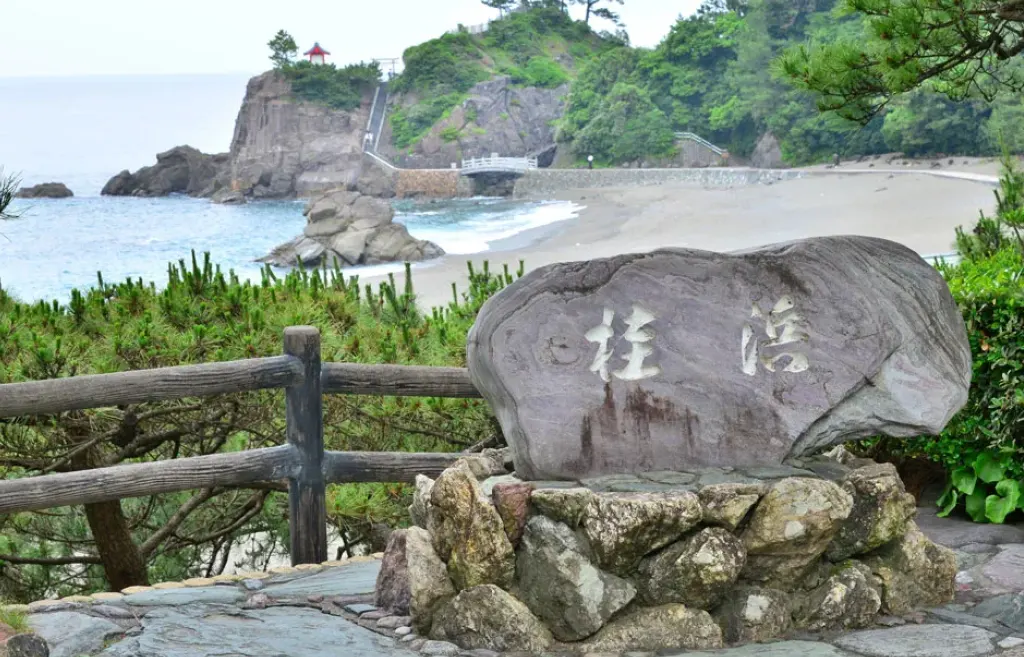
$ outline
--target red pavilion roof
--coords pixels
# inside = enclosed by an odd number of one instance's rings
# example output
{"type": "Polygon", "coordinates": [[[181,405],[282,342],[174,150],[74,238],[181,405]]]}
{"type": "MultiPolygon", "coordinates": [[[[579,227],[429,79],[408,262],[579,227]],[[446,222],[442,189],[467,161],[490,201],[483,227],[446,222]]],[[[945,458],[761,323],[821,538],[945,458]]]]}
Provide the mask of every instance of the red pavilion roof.
{"type": "Polygon", "coordinates": [[[304,56],[315,55],[330,55],[330,52],[324,49],[320,46],[318,42],[315,42],[313,48],[308,51],[304,53],[304,56]]]}

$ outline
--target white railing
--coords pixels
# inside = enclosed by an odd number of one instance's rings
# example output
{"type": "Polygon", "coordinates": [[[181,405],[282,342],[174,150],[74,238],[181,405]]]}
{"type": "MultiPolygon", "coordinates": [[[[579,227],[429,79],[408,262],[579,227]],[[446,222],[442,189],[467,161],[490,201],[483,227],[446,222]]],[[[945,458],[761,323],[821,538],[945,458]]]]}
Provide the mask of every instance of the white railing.
{"type": "Polygon", "coordinates": [[[528,170],[538,168],[537,157],[501,157],[493,155],[486,157],[463,159],[461,171],[464,176],[476,173],[495,172],[524,172],[528,170]]]}
{"type": "Polygon", "coordinates": [[[723,155],[725,151],[692,132],[675,132],[675,138],[682,140],[688,140],[699,144],[709,149],[717,155],[723,155]]]}

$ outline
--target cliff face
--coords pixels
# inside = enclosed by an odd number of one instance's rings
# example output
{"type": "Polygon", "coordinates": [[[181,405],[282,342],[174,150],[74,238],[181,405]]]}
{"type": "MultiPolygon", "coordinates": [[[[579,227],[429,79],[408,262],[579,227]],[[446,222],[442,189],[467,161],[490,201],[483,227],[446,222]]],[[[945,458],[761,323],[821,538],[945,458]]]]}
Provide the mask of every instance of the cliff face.
{"type": "Polygon", "coordinates": [[[279,198],[308,195],[317,191],[355,184],[362,162],[362,143],[372,103],[372,93],[366,95],[360,107],[352,112],[340,111],[293,99],[289,82],[278,73],[271,71],[250,80],[236,122],[230,150],[230,188],[255,198],[279,198]]]}
{"type": "MultiPolygon", "coordinates": [[[[508,77],[502,76],[475,85],[469,92],[469,98],[451,111],[449,117],[436,123],[426,135],[410,149],[399,149],[393,146],[390,122],[385,122],[377,152],[398,166],[405,168],[449,168],[453,162],[460,163],[463,158],[486,156],[495,153],[504,156],[535,156],[552,152],[555,143],[553,122],[563,116],[569,84],[550,89],[512,86],[508,77]]],[[[402,106],[414,104],[415,98],[398,96],[388,104],[402,106]]]]}

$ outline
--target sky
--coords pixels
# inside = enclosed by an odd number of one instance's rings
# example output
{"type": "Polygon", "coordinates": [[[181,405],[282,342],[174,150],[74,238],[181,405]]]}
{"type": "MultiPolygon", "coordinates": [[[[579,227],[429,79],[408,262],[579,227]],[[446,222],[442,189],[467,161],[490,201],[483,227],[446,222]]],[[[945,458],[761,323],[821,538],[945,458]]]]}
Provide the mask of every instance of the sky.
{"type": "MultiPolygon", "coordinates": [[[[269,68],[267,41],[281,28],[292,34],[303,53],[316,41],[333,54],[328,60],[340,65],[373,59],[400,58],[405,48],[437,36],[459,24],[475,26],[497,16],[497,12],[482,5],[478,0],[178,0],[172,3],[156,3],[137,0],[4,0],[0,28],[0,77],[224,73],[257,74],[269,68]]],[[[693,14],[701,0],[626,0],[618,9],[635,46],[656,46],[679,15],[693,14]]],[[[610,29],[611,25],[598,20],[597,29],[610,29]]]]}

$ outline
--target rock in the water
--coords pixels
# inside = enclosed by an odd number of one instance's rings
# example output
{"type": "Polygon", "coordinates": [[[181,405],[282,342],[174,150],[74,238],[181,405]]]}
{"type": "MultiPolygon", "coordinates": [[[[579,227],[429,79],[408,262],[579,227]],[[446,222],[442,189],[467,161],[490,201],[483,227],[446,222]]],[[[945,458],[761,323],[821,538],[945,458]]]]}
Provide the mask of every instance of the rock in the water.
{"type": "Polygon", "coordinates": [[[541,513],[554,520],[564,523],[573,528],[578,527],[583,518],[584,513],[593,499],[594,493],[588,488],[578,488],[554,489],[535,489],[531,495],[531,501],[536,509],[541,513]]]}
{"type": "Polygon", "coordinates": [[[483,495],[477,480],[464,463],[445,470],[436,480],[431,491],[429,529],[437,553],[448,565],[448,572],[459,591],[485,584],[495,584],[505,589],[512,584],[515,566],[515,555],[498,512],[483,495]]]}
{"type": "Polygon", "coordinates": [[[49,657],[50,653],[48,645],[44,639],[37,635],[29,633],[19,634],[10,637],[4,645],[7,657],[49,657]]]}
{"type": "Polygon", "coordinates": [[[722,466],[771,465],[845,441],[881,434],[907,436],[938,433],[966,401],[971,373],[971,357],[964,321],[942,276],[916,253],[894,242],[868,237],[844,236],[815,238],[730,254],[674,249],[541,267],[512,283],[484,304],[468,337],[468,366],[473,382],[494,410],[513,451],[516,473],[525,479],[580,479],[601,474],[686,469],[695,465],[722,466]]]}
{"type": "Polygon", "coordinates": [[[133,174],[125,170],[112,177],[102,189],[101,195],[157,197],[182,192],[191,196],[210,196],[226,186],[226,178],[230,164],[230,154],[209,155],[189,146],[178,146],[156,156],[157,164],[139,169],[133,174]]]}
{"type": "Polygon", "coordinates": [[[307,223],[303,235],[277,247],[258,261],[282,267],[293,266],[299,261],[304,265],[332,264],[336,259],[341,266],[368,265],[397,261],[417,261],[441,256],[445,252],[433,242],[412,238],[404,225],[392,223],[394,211],[387,201],[363,195],[355,191],[337,190],[325,194],[311,201],[306,208],[307,223]]]}
{"type": "Polygon", "coordinates": [[[688,607],[708,610],[713,608],[721,601],[740,575],[746,560],[746,551],[740,540],[724,529],[715,527],[704,529],[683,539],[642,562],[638,580],[642,599],[648,604],[655,605],[675,602],[684,604],[688,607]]]}
{"type": "Polygon", "coordinates": [[[687,492],[672,493],[597,493],[586,508],[581,522],[584,533],[600,566],[618,575],[629,575],[644,556],[675,541],[687,531],[699,523],[702,516],[699,500],[695,494],[687,492]]]}
{"type": "Polygon", "coordinates": [[[434,484],[434,480],[421,474],[417,474],[414,481],[415,485],[415,489],[412,503],[409,508],[410,516],[412,523],[416,526],[426,529],[428,520],[430,499],[432,488],[434,484]]]}
{"type": "Polygon", "coordinates": [[[764,491],[764,486],[758,484],[723,483],[705,486],[697,492],[702,506],[704,523],[723,526],[730,530],[735,530],[743,520],[751,508],[757,503],[764,491]]]}
{"type": "Polygon", "coordinates": [[[862,558],[882,583],[882,608],[885,613],[900,615],[917,608],[942,605],[953,599],[954,591],[954,579],[957,573],[955,552],[932,542],[910,521],[903,537],[862,558]]]}
{"type": "Polygon", "coordinates": [[[656,651],[671,648],[698,650],[721,648],[723,644],[721,630],[706,611],[687,609],[683,604],[667,604],[658,607],[642,608],[613,621],[588,640],[580,644],[584,652],[656,651]]]}
{"type": "Polygon", "coordinates": [[[415,628],[421,631],[429,630],[434,610],[447,599],[454,596],[456,592],[449,578],[445,565],[434,551],[429,534],[423,528],[414,527],[407,529],[399,529],[392,532],[382,562],[375,589],[375,605],[393,614],[411,616],[415,628]]]}
{"type": "Polygon", "coordinates": [[[902,536],[905,532],[907,524],[916,514],[916,499],[906,491],[894,465],[887,463],[859,468],[850,473],[842,483],[843,488],[853,497],[853,507],[849,516],[843,523],[827,552],[828,559],[837,561],[868,552],[902,536]]]}
{"type": "Polygon", "coordinates": [[[784,635],[789,629],[791,621],[790,594],[779,590],[751,587],[739,587],[732,590],[716,611],[715,617],[723,631],[724,640],[729,643],[763,642],[784,635]]]}
{"type": "Polygon", "coordinates": [[[19,189],[15,196],[17,198],[65,198],[72,197],[73,193],[64,183],[58,182],[49,182],[19,189]]]}
{"type": "Polygon", "coordinates": [[[519,545],[527,520],[529,509],[531,493],[533,489],[532,485],[527,483],[499,483],[492,488],[492,499],[495,507],[502,520],[506,534],[514,548],[519,545]]]}
{"type": "Polygon", "coordinates": [[[748,554],[743,576],[751,581],[774,582],[782,586],[793,583],[823,554],[844,520],[849,516],[853,503],[851,495],[832,482],[807,478],[787,478],[774,483],[754,511],[747,527],[741,537],[748,554]]]}
{"type": "Polygon", "coordinates": [[[587,548],[572,530],[565,525],[541,515],[536,515],[529,519],[517,557],[517,574],[521,600],[549,627],[556,638],[563,641],[578,641],[598,631],[610,617],[627,605],[635,597],[636,589],[631,583],[614,575],[600,571],[586,555],[587,548]]]}
{"type": "Polygon", "coordinates": [[[794,616],[799,627],[811,630],[829,630],[863,628],[873,624],[881,606],[881,597],[870,570],[862,564],[852,561],[842,565],[840,570],[829,578],[820,586],[810,592],[795,611],[794,616]]]}
{"type": "Polygon", "coordinates": [[[430,635],[434,639],[451,641],[466,649],[485,649],[499,651],[544,651],[551,642],[551,634],[524,604],[508,593],[493,585],[482,585],[463,591],[436,611],[430,635]]]}

